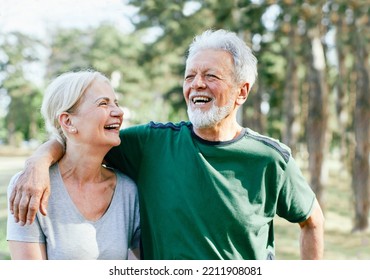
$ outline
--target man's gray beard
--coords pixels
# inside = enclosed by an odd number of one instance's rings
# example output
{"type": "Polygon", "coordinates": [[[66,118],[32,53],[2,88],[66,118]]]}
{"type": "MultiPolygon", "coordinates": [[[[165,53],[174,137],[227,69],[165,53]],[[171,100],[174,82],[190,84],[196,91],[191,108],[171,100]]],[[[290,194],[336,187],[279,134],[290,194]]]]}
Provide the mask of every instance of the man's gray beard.
{"type": "Polygon", "coordinates": [[[231,113],[232,107],[232,103],[230,103],[225,106],[221,107],[214,105],[207,111],[202,111],[201,109],[197,108],[195,110],[191,110],[190,106],[188,106],[187,112],[190,121],[195,128],[209,128],[214,126],[225,118],[231,113]]]}

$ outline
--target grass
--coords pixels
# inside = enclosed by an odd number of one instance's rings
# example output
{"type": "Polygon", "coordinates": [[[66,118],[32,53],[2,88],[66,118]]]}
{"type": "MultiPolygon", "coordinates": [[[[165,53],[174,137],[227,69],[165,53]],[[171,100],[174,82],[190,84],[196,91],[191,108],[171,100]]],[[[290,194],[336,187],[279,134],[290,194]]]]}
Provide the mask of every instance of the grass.
{"type": "Polygon", "coordinates": [[[7,187],[11,177],[23,167],[24,157],[20,156],[14,157],[5,156],[0,156],[0,259],[10,259],[8,247],[6,240],[6,232],[7,210],[7,187]]]}
{"type": "MultiPolygon", "coordinates": [[[[353,212],[352,201],[352,193],[350,185],[350,178],[347,173],[342,171],[338,160],[332,159],[330,163],[326,165],[327,171],[325,186],[325,205],[324,212],[326,221],[325,226],[325,246],[324,259],[329,260],[370,260],[370,232],[356,233],[351,233],[353,212]]],[[[7,201],[6,194],[7,186],[12,175],[13,175],[23,167],[24,156],[2,156],[0,152],[0,259],[10,259],[6,238],[7,201]]],[[[295,260],[299,259],[299,226],[295,224],[291,224],[280,218],[276,218],[275,224],[276,258],[282,260],[295,260]]],[[[304,161],[299,162],[303,170],[305,170],[304,161]]]]}

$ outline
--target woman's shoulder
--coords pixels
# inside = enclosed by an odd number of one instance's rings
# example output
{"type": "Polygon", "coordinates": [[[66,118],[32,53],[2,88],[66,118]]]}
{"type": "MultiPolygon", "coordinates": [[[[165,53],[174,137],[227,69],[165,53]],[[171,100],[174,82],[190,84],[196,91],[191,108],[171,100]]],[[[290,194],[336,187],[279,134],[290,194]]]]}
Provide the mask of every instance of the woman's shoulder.
{"type": "Polygon", "coordinates": [[[9,182],[8,189],[8,193],[10,193],[13,189],[18,179],[22,172],[23,171],[20,171],[18,172],[12,176],[9,182]]]}
{"type": "Polygon", "coordinates": [[[118,180],[118,178],[123,182],[120,182],[126,185],[134,186],[136,189],[136,184],[131,177],[130,177],[124,173],[118,170],[114,169],[114,171],[117,177],[118,180]]]}
{"type": "Polygon", "coordinates": [[[131,177],[130,177],[124,173],[117,169],[110,167],[105,167],[108,169],[113,172],[116,176],[117,180],[116,187],[118,187],[124,189],[129,189],[136,193],[137,192],[137,188],[136,184],[131,177]]]}

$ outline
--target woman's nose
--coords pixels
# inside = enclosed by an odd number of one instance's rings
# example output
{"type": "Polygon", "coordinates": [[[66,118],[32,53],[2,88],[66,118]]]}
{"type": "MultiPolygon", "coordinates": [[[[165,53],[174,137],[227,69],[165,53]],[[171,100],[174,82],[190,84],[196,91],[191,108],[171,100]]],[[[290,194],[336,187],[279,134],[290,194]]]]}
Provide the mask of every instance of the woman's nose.
{"type": "Polygon", "coordinates": [[[111,116],[122,117],[124,114],[123,110],[120,107],[116,106],[112,108],[111,112],[111,116]]]}

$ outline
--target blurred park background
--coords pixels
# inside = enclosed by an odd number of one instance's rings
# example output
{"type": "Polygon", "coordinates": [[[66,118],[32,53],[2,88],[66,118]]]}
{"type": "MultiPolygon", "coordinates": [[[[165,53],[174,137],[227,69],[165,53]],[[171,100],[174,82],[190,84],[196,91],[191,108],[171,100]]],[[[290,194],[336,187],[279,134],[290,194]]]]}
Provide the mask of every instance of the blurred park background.
{"type": "MultiPolygon", "coordinates": [[[[6,237],[6,188],[12,175],[22,168],[25,158],[47,137],[39,111],[45,87],[54,78],[63,72],[84,69],[95,69],[102,72],[111,79],[125,113],[124,127],[150,121],[178,121],[186,119],[186,107],[182,97],[182,83],[186,50],[194,36],[209,28],[222,28],[234,31],[250,45],[259,61],[259,76],[239,117],[242,125],[280,140],[292,148],[292,152],[317,195],[326,217],[325,259],[340,259],[345,260],[370,259],[369,209],[370,205],[369,167],[370,79],[370,0],[201,0],[197,1],[137,0],[90,0],[85,7],[82,1],[49,1],[27,0],[37,6],[47,7],[46,3],[53,2],[58,5],[44,11],[43,32],[35,33],[9,28],[8,23],[22,8],[22,0],[8,1],[0,0],[0,259],[9,259],[6,237]],[[89,18],[89,24],[76,24],[73,14],[89,18]],[[98,18],[99,12],[113,7],[110,17],[98,18]],[[53,18],[53,12],[65,10],[64,18],[53,18]],[[93,13],[90,9],[93,5],[98,9],[93,13]]],[[[299,259],[298,227],[276,218],[276,243],[278,259],[299,259]]],[[[24,27],[31,27],[32,22],[26,22],[24,27]]],[[[25,15],[34,13],[30,8],[25,15]]]]}

